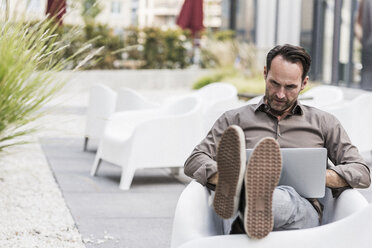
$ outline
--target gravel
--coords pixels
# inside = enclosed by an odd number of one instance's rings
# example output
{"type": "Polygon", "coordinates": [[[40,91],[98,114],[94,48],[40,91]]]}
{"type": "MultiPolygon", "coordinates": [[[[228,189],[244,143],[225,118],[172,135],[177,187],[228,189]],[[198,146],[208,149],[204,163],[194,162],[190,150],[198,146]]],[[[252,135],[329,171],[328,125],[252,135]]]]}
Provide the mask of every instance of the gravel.
{"type": "Polygon", "coordinates": [[[34,143],[13,148],[0,155],[0,247],[15,247],[19,248],[26,247],[51,247],[72,248],[85,247],[80,234],[76,226],[53,176],[39,144],[34,143]]]}

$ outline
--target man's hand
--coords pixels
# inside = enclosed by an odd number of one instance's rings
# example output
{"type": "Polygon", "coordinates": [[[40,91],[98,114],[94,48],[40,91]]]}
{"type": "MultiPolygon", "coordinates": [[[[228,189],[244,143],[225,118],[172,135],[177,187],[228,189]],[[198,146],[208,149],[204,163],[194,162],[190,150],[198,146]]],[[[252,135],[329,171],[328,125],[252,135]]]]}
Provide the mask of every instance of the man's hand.
{"type": "Polygon", "coordinates": [[[330,169],[327,169],[326,174],[326,186],[330,188],[341,188],[347,186],[348,186],[347,182],[340,176],[334,171],[330,169]]]}
{"type": "Polygon", "coordinates": [[[215,185],[217,184],[218,180],[218,172],[216,173],[209,178],[208,179],[208,183],[215,185]]]}

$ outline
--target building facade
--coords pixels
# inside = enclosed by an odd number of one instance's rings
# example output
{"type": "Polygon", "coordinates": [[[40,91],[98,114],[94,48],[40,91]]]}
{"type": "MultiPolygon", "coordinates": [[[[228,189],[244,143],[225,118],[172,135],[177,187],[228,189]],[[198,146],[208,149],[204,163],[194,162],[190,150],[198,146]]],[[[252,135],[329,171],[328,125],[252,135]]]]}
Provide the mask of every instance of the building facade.
{"type": "MultiPolygon", "coordinates": [[[[180,12],[182,5],[184,1],[176,0],[138,0],[138,25],[141,27],[153,26],[162,27],[176,27],[176,19],[180,12]]],[[[221,14],[222,16],[222,9],[221,4],[222,0],[204,0],[203,2],[204,18],[203,23],[206,28],[219,29],[222,24],[221,14]]]]}
{"type": "Polygon", "coordinates": [[[267,51],[275,45],[288,43],[303,46],[312,56],[313,61],[310,73],[312,80],[355,87],[359,87],[361,65],[360,61],[361,51],[361,44],[354,34],[360,0],[222,0],[222,29],[234,29],[238,36],[244,40],[252,42],[257,46],[259,63],[264,65],[264,59],[267,51]]]}
{"type": "MultiPolygon", "coordinates": [[[[124,28],[130,26],[149,27],[147,26],[166,27],[176,27],[176,19],[182,7],[183,1],[179,0],[99,0],[99,5],[102,10],[95,20],[99,23],[106,24],[113,28],[124,28]]],[[[44,17],[47,4],[47,0],[17,0],[19,1],[0,0],[0,11],[9,13],[10,17],[16,15],[25,16],[29,19],[39,19],[44,17]]],[[[204,0],[204,26],[208,28],[219,29],[222,24],[221,14],[222,14],[221,0],[204,0]]],[[[66,0],[66,14],[64,19],[64,23],[78,25],[83,25],[83,20],[81,16],[83,1],[70,0],[66,0]]]]}

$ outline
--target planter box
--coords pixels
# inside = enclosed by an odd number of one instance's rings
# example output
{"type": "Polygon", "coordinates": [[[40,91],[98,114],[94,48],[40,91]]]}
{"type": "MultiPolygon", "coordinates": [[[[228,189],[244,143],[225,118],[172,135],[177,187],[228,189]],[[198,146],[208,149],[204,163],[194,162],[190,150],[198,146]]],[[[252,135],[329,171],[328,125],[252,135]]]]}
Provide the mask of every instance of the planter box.
{"type": "Polygon", "coordinates": [[[198,78],[211,72],[211,70],[193,68],[191,69],[181,69],[169,70],[165,69],[161,70],[151,70],[153,69],[145,70],[93,70],[76,72],[66,71],[60,73],[62,77],[68,77],[68,82],[67,87],[71,86],[75,87],[81,87],[85,88],[97,83],[102,83],[114,89],[117,89],[121,87],[127,87],[138,90],[156,90],[191,89],[192,85],[198,78]]]}

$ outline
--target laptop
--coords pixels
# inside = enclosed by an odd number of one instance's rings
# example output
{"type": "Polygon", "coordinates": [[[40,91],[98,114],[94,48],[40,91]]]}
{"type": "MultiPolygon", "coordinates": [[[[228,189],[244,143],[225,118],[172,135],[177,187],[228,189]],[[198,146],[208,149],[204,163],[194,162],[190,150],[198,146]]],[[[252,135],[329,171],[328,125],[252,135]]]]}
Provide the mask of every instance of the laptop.
{"type": "MultiPolygon", "coordinates": [[[[322,198],[325,194],[325,183],[327,163],[327,152],[326,148],[282,148],[280,149],[282,156],[282,170],[279,185],[285,185],[292,186],[302,197],[309,198],[322,198]]],[[[253,149],[246,149],[247,157],[248,162],[253,149]]]]}

